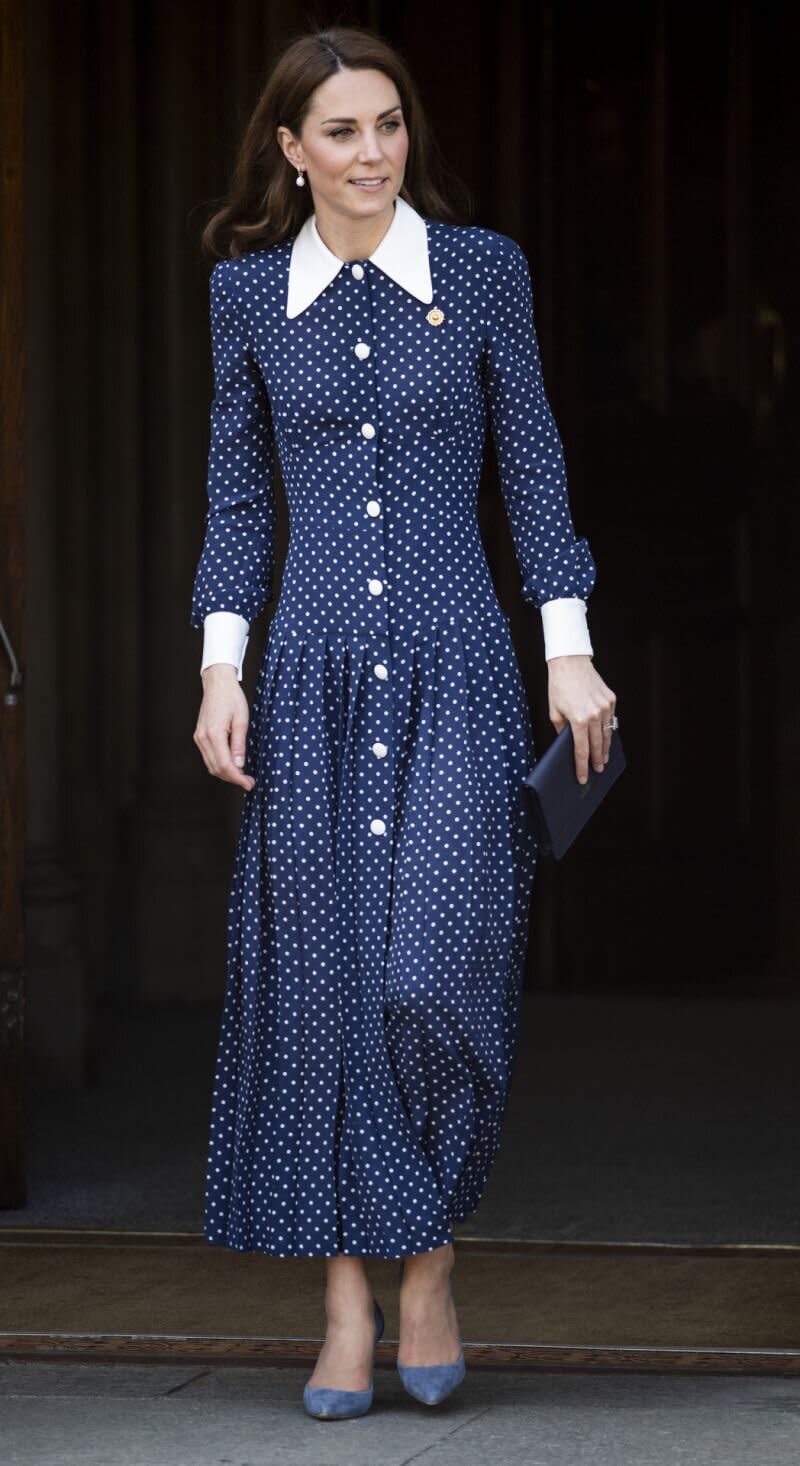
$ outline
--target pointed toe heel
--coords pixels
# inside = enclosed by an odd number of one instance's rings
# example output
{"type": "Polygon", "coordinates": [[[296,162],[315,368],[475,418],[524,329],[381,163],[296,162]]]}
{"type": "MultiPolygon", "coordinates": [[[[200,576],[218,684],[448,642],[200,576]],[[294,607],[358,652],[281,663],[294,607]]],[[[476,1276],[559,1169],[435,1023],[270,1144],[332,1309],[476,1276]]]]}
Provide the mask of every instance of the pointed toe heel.
{"type": "Polygon", "coordinates": [[[448,1396],[465,1377],[465,1363],[463,1349],[455,1362],[442,1365],[422,1366],[403,1366],[398,1363],[397,1367],[404,1387],[414,1398],[426,1404],[433,1405],[438,1404],[448,1396]]]}
{"type": "Polygon", "coordinates": [[[336,1420],[353,1418],[366,1414],[371,1407],[373,1400],[374,1376],[374,1367],[377,1345],[383,1335],[385,1324],[384,1316],[379,1304],[375,1301],[374,1306],[375,1334],[372,1375],[369,1388],[361,1391],[348,1391],[329,1388],[305,1386],[303,1394],[303,1404],[307,1414],[319,1420],[336,1420]]]}

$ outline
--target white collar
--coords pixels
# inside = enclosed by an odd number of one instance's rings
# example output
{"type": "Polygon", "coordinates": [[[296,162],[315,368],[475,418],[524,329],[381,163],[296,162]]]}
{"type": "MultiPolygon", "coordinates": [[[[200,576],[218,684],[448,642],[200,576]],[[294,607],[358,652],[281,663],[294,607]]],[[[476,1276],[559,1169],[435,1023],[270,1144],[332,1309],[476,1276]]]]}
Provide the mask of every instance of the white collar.
{"type": "MultiPolygon", "coordinates": [[[[398,194],[395,199],[394,216],[387,231],[370,257],[370,261],[417,298],[426,303],[433,301],[433,291],[429,265],[427,227],[424,218],[398,194]]],[[[290,318],[299,314],[327,287],[346,263],[331,251],[321,238],[316,225],[316,216],[313,212],[304,222],[293,242],[290,260],[286,315],[290,318]]]]}

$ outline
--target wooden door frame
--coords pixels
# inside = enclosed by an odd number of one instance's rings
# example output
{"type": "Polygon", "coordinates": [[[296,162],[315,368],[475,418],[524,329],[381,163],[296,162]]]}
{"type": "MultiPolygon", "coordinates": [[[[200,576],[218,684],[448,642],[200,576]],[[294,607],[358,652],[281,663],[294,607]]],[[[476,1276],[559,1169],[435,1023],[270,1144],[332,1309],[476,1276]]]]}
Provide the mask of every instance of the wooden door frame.
{"type": "Polygon", "coordinates": [[[23,1136],[23,1028],[25,956],[23,910],[25,802],[25,740],[20,668],[24,665],[25,516],[24,495],[24,259],[24,37],[25,9],[23,0],[4,0],[0,13],[0,103],[4,144],[4,163],[0,196],[0,322],[4,347],[0,357],[0,547],[0,620],[6,636],[0,632],[0,979],[0,1208],[17,1207],[25,1203],[23,1136]]]}

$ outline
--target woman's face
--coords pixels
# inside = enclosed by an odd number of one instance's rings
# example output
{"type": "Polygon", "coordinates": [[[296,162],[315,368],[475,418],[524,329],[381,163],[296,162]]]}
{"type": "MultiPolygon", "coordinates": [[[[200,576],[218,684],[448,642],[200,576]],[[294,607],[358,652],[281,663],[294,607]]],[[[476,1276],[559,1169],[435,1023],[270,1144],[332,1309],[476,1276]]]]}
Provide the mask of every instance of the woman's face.
{"type": "Polygon", "coordinates": [[[299,140],[286,127],[277,130],[286,155],[294,165],[302,165],[314,198],[314,208],[326,208],[353,219],[376,216],[390,208],[403,183],[408,148],[408,136],[399,95],[393,82],[381,71],[370,69],[344,69],[331,76],[315,90],[299,140]],[[356,180],[383,180],[371,187],[356,180]]]}

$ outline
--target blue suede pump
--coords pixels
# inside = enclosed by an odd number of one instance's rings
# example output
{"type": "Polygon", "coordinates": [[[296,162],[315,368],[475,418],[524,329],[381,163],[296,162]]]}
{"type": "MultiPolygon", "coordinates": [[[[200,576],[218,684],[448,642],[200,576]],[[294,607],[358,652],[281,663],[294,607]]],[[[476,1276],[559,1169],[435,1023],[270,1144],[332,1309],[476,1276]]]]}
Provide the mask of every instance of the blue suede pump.
{"type": "Polygon", "coordinates": [[[373,1397],[375,1351],[384,1331],[385,1321],[382,1311],[378,1303],[374,1301],[375,1339],[373,1353],[373,1375],[368,1389],[360,1391],[348,1391],[329,1388],[305,1386],[303,1396],[304,1408],[309,1415],[321,1420],[332,1420],[352,1418],[365,1414],[371,1408],[373,1397]]]}
{"type": "Polygon", "coordinates": [[[432,1405],[440,1403],[465,1377],[465,1363],[462,1349],[456,1362],[439,1365],[423,1366],[404,1366],[398,1363],[397,1367],[404,1387],[415,1398],[426,1404],[432,1405]]]}
{"type": "MultiPolygon", "coordinates": [[[[441,1402],[465,1378],[465,1362],[462,1348],[456,1361],[440,1365],[424,1366],[404,1366],[397,1362],[397,1368],[402,1382],[408,1393],[425,1404],[433,1405],[441,1402]]],[[[399,1279],[402,1283],[404,1265],[404,1261],[400,1260],[399,1279]]]]}

